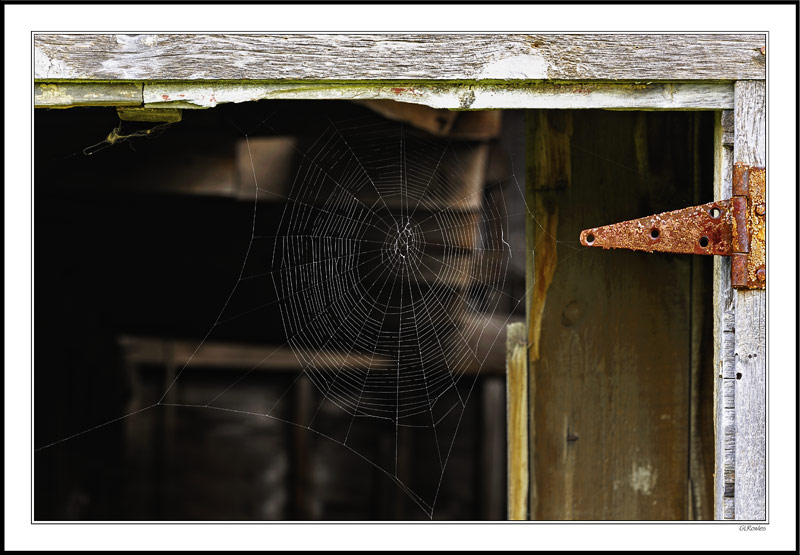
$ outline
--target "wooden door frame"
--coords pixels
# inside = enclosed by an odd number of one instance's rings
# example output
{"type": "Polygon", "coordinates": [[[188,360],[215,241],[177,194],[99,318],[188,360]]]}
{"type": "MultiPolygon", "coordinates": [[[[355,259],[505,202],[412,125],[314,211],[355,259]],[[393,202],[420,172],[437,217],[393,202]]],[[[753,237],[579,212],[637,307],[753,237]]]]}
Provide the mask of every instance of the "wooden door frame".
{"type": "MultiPolygon", "coordinates": [[[[59,108],[94,106],[201,109],[224,103],[264,99],[388,99],[446,109],[546,109],[717,110],[715,137],[715,199],[730,198],[733,161],[764,166],[766,161],[766,36],[762,34],[633,35],[605,34],[477,35],[392,35],[370,34],[338,35],[336,42],[323,35],[176,35],[34,34],[34,107],[59,108]],[[336,58],[333,67],[318,60],[336,58]]],[[[717,256],[714,268],[714,341],[716,466],[715,481],[715,519],[766,520],[766,292],[731,289],[729,259],[717,256]]],[[[510,389],[509,406],[525,407],[510,389]]],[[[509,475],[509,485],[519,481],[509,475]]]]}
{"type": "MultiPolygon", "coordinates": [[[[766,520],[766,290],[732,289],[730,275],[731,260],[727,257],[714,257],[714,363],[717,374],[715,390],[715,434],[716,438],[715,519],[766,520]]],[[[717,114],[715,129],[715,199],[730,198],[732,189],[733,163],[738,162],[754,166],[766,166],[766,81],[736,81],[735,86],[735,107],[717,114]]]]}

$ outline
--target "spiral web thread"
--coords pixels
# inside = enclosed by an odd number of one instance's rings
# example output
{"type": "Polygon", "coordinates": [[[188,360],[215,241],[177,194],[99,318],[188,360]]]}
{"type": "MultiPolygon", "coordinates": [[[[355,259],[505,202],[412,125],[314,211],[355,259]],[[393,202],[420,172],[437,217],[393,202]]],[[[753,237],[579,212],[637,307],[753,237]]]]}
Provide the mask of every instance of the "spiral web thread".
{"type": "MultiPolygon", "coordinates": [[[[255,185],[252,233],[238,279],[209,331],[155,404],[42,447],[38,451],[158,406],[211,409],[274,419],[307,430],[338,443],[376,467],[397,484],[431,519],[462,416],[489,351],[479,352],[478,343],[495,346],[514,310],[523,300],[503,291],[512,250],[506,238],[508,212],[503,195],[486,196],[481,172],[480,182],[465,187],[477,155],[472,144],[433,137],[400,124],[366,118],[330,123],[312,144],[298,149],[299,168],[285,195],[259,187],[250,155],[255,185]],[[233,322],[280,318],[287,340],[209,399],[173,399],[176,386],[193,378],[192,359],[212,337],[233,322]],[[264,406],[243,406],[233,392],[245,386],[257,368],[288,344],[303,367],[287,390],[264,406]],[[439,474],[425,477],[414,491],[398,467],[398,435],[406,427],[423,438],[420,456],[433,456],[439,474]],[[364,422],[395,432],[394,465],[371,460],[368,448],[352,439],[364,422]],[[294,421],[281,406],[301,376],[308,378],[322,398],[308,422],[294,421]],[[285,205],[278,224],[259,214],[259,202],[266,196],[285,205]],[[347,426],[338,430],[324,424],[331,408],[347,415],[347,426]],[[497,331],[485,329],[485,321],[500,310],[507,317],[497,331]],[[271,289],[277,298],[263,295],[271,289]]],[[[244,135],[248,150],[253,129],[244,135]]],[[[534,216],[526,205],[520,212],[534,216]]]]}
{"type": "MultiPolygon", "coordinates": [[[[278,305],[237,308],[227,302],[215,326],[260,311],[278,312],[289,344],[322,399],[308,423],[294,422],[348,447],[366,459],[363,449],[347,444],[362,420],[380,420],[395,431],[395,465],[379,466],[432,518],[439,488],[468,397],[486,357],[477,347],[483,332],[480,317],[491,317],[506,294],[503,290],[510,252],[502,229],[505,207],[484,203],[481,185],[465,192],[466,167],[476,156],[471,146],[433,138],[402,125],[368,119],[338,123],[333,121],[311,146],[303,149],[299,170],[285,197],[285,207],[276,233],[265,235],[256,209],[251,243],[234,295],[243,285],[274,288],[278,305]],[[421,494],[410,489],[398,468],[397,439],[401,427],[414,428],[424,443],[433,445],[440,476],[421,494]],[[325,401],[350,416],[347,429],[323,432],[317,420],[325,401]],[[349,366],[342,367],[342,352],[349,366]]],[[[229,387],[203,406],[239,411],[224,402],[229,387]]],[[[256,195],[275,195],[257,185],[256,195]]],[[[230,386],[238,386],[247,373],[230,386]]],[[[263,416],[273,416],[274,406],[263,416]]]]}

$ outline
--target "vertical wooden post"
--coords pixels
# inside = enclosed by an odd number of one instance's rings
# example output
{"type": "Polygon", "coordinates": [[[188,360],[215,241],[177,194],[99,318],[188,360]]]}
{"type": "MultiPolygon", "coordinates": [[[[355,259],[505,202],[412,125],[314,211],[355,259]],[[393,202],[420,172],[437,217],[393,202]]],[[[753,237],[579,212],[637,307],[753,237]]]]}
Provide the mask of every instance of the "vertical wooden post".
{"type": "MultiPolygon", "coordinates": [[[[735,461],[735,518],[739,520],[766,520],[766,290],[735,290],[735,307],[734,361],[735,371],[735,397],[734,401],[736,430],[735,461]]],[[[734,162],[755,166],[766,166],[766,136],[765,81],[739,81],[735,86],[734,131],[734,162]]]]}
{"type": "MultiPolygon", "coordinates": [[[[309,444],[309,431],[299,426],[293,426],[291,430],[291,452],[290,456],[292,472],[292,496],[290,504],[291,519],[302,520],[311,518],[308,500],[312,494],[311,473],[311,464],[312,450],[309,444]]],[[[313,414],[314,398],[313,384],[304,372],[297,380],[293,391],[292,408],[292,417],[294,422],[308,426],[313,414]]]]}
{"type": "Polygon", "coordinates": [[[166,404],[163,408],[163,425],[160,451],[161,455],[160,476],[161,483],[160,504],[157,514],[163,518],[175,514],[176,506],[178,511],[183,509],[176,501],[176,489],[174,481],[175,455],[175,448],[177,420],[176,408],[172,405],[180,400],[177,393],[178,386],[175,382],[178,371],[178,363],[176,359],[174,342],[166,340],[161,343],[164,365],[164,382],[167,392],[164,400],[166,404]]]}
{"type": "Polygon", "coordinates": [[[524,520],[528,518],[529,453],[528,420],[528,382],[526,336],[526,326],[522,323],[515,323],[507,326],[506,354],[507,390],[507,422],[508,495],[508,520],[524,520]]]}
{"type": "Polygon", "coordinates": [[[482,379],[481,384],[481,435],[480,450],[482,471],[481,476],[481,519],[495,521],[504,519],[502,492],[506,479],[503,462],[503,432],[505,428],[502,411],[504,399],[504,393],[503,389],[506,385],[500,376],[489,376],[482,379]]]}
{"type": "Polygon", "coordinates": [[[558,262],[556,235],[559,221],[557,191],[567,188],[571,179],[571,138],[573,127],[571,111],[529,110],[526,115],[526,202],[529,209],[526,219],[526,284],[527,344],[528,424],[529,466],[529,505],[528,518],[537,520],[537,478],[536,457],[533,451],[536,441],[536,378],[535,366],[540,354],[539,346],[542,333],[542,324],[548,291],[552,282],[558,262]]]}
{"type": "MultiPolygon", "coordinates": [[[[734,302],[730,276],[731,262],[729,257],[714,257],[714,290],[713,295],[714,317],[714,368],[716,374],[714,392],[715,452],[714,519],[721,520],[734,518],[734,482],[735,462],[734,439],[735,433],[734,410],[734,386],[735,374],[733,361],[734,357],[734,302]]],[[[732,193],[733,141],[733,111],[724,111],[716,113],[714,144],[715,175],[714,180],[714,199],[729,199],[732,193]]]]}
{"type": "MultiPolygon", "coordinates": [[[[729,257],[715,257],[714,302],[715,369],[717,376],[715,391],[716,470],[715,475],[715,519],[759,520],[766,518],[766,346],[765,329],[766,291],[736,290],[731,288],[729,257]]],[[[734,161],[756,166],[764,166],[766,158],[765,139],[765,83],[761,81],[740,81],[735,84],[735,106],[733,111],[725,111],[718,114],[715,136],[715,199],[730,198],[732,190],[732,170],[734,161]]]]}

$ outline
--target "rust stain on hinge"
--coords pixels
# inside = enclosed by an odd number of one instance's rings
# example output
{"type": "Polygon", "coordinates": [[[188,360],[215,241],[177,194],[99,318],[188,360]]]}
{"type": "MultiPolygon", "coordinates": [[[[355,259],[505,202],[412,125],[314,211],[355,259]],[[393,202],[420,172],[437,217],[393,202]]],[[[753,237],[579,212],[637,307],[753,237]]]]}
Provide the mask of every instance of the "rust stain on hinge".
{"type": "Polygon", "coordinates": [[[765,288],[766,283],[766,172],[764,167],[753,167],[740,163],[735,163],[733,175],[732,200],[736,200],[739,206],[737,210],[737,233],[741,236],[739,248],[735,249],[732,258],[731,283],[733,287],[754,289],[765,288]]]}
{"type": "Polygon", "coordinates": [[[726,200],[714,202],[586,230],[581,233],[580,240],[583,245],[607,248],[620,248],[652,252],[664,252],[715,255],[730,255],[733,251],[731,202],[726,200]]]}
{"type": "Polygon", "coordinates": [[[733,287],[756,289],[766,287],[766,216],[765,169],[737,163],[734,168],[733,193],[732,198],[604,226],[587,229],[581,232],[580,241],[585,246],[608,248],[619,248],[651,252],[663,252],[708,255],[724,255],[732,257],[731,281],[733,287]]]}

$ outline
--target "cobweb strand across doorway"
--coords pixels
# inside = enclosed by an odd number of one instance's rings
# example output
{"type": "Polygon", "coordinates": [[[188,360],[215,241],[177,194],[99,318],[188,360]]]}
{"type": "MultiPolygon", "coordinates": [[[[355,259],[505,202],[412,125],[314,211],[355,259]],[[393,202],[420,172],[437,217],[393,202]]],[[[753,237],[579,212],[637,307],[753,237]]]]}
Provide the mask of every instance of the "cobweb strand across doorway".
{"type": "MultiPolygon", "coordinates": [[[[432,518],[457,433],[474,386],[487,358],[478,344],[502,344],[502,327],[486,328],[487,318],[498,315],[505,322],[524,298],[524,291],[509,292],[506,281],[509,263],[524,260],[523,250],[512,251],[507,223],[510,216],[530,214],[526,206],[516,198],[509,204],[495,183],[467,179],[482,162],[480,145],[469,141],[433,137],[407,126],[370,117],[330,119],[295,147],[298,168],[282,191],[262,183],[258,157],[249,160],[251,222],[247,251],[229,295],[192,356],[186,358],[175,379],[152,405],[131,407],[130,417],[149,409],[161,412],[168,406],[188,415],[196,409],[239,415],[245,420],[260,417],[285,422],[342,446],[380,470],[414,501],[424,515],[432,518]],[[257,387],[259,364],[239,373],[212,392],[191,385],[202,380],[203,369],[193,363],[211,343],[229,336],[233,325],[258,330],[268,321],[279,321],[286,339],[274,352],[290,347],[304,369],[281,395],[266,396],[258,403],[244,402],[238,392],[257,387]],[[313,385],[318,402],[303,418],[287,410],[296,388],[313,385]],[[378,460],[368,437],[394,438],[394,457],[378,460]],[[414,434],[411,462],[398,461],[397,442],[405,434],[414,434]],[[266,200],[283,207],[278,216],[266,209],[266,200]],[[433,471],[420,472],[421,461],[432,462],[433,471]]],[[[276,134],[270,116],[253,126],[232,122],[248,151],[265,134],[276,134]]],[[[523,194],[512,170],[511,189],[523,194]]]]}
{"type": "MultiPolygon", "coordinates": [[[[504,296],[504,280],[511,251],[502,226],[491,225],[506,213],[506,208],[483,204],[483,187],[464,187],[465,164],[474,158],[471,145],[430,137],[407,125],[369,119],[332,122],[310,146],[301,148],[299,169],[283,200],[285,207],[277,228],[258,217],[259,196],[278,194],[259,187],[255,174],[253,231],[241,274],[207,338],[231,321],[279,314],[290,346],[304,369],[285,394],[302,378],[309,379],[323,399],[306,422],[291,422],[342,445],[368,461],[370,453],[348,441],[359,426],[381,427],[395,436],[395,458],[380,468],[432,519],[441,482],[466,404],[486,353],[478,354],[481,317],[491,316],[504,296]],[[411,488],[397,461],[397,439],[401,428],[409,428],[429,446],[422,451],[437,458],[439,472],[411,488]],[[330,431],[318,420],[324,404],[349,416],[348,427],[330,431]],[[253,307],[259,289],[272,287],[278,299],[253,307]]],[[[264,414],[228,401],[231,391],[248,386],[249,370],[204,403],[168,403],[183,407],[191,406],[239,412],[274,418],[283,395],[264,414]]],[[[191,379],[191,358],[176,377],[170,389],[191,379]]],[[[168,388],[159,403],[167,404],[168,388]]]]}

